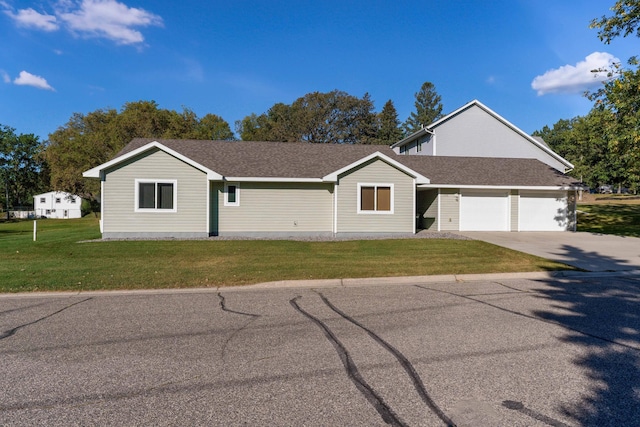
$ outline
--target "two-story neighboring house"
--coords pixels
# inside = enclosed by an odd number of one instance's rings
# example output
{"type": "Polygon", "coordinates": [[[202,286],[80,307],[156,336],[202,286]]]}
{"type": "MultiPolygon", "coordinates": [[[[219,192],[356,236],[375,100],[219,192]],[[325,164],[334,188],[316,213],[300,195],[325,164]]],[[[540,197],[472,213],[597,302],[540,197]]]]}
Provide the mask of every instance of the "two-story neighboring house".
{"type": "Polygon", "coordinates": [[[34,209],[36,218],[54,218],[58,219],[81,218],[81,197],[64,192],[57,192],[53,191],[34,196],[34,209]]]}
{"type": "Polygon", "coordinates": [[[575,194],[564,189],[535,185],[533,177],[527,178],[527,170],[509,170],[516,166],[510,159],[534,159],[562,173],[570,171],[573,165],[549,148],[542,139],[530,136],[478,101],[474,100],[391,146],[394,152],[402,156],[427,156],[445,158],[468,159],[467,163],[480,164],[503,159],[496,170],[486,170],[487,177],[468,176],[469,168],[462,168],[457,182],[433,182],[423,185],[418,185],[417,206],[424,227],[437,230],[470,231],[480,230],[495,231],[550,231],[567,229],[567,222],[574,213],[575,194]],[[509,185],[498,185],[496,180],[490,185],[491,179],[511,174],[509,185]]]}

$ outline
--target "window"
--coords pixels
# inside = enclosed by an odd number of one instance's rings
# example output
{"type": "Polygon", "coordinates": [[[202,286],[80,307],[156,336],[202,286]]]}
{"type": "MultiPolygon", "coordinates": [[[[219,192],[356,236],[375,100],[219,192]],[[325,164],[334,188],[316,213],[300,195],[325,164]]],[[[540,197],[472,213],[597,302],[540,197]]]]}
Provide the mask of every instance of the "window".
{"type": "Polygon", "coordinates": [[[47,200],[43,197],[40,198],[40,203],[45,203],[46,201],[47,200]]]}
{"type": "Polygon", "coordinates": [[[224,187],[224,206],[240,206],[240,200],[239,183],[226,183],[224,187]]]}
{"type": "Polygon", "coordinates": [[[61,198],[55,198],[55,203],[57,204],[61,203],[61,198]]]}
{"type": "Polygon", "coordinates": [[[417,142],[416,150],[417,152],[421,152],[422,150],[422,141],[420,138],[417,142]]]}
{"type": "Polygon", "coordinates": [[[136,204],[135,211],[164,212],[177,212],[177,193],[176,189],[177,183],[175,180],[165,180],[161,181],[145,180],[136,180],[136,204]]]}
{"type": "Polygon", "coordinates": [[[358,184],[358,213],[369,213],[392,214],[394,209],[393,199],[394,195],[394,191],[393,184],[358,184]]]}
{"type": "Polygon", "coordinates": [[[71,197],[70,202],[70,203],[74,204],[76,203],[76,199],[75,197],[71,197]]]}
{"type": "Polygon", "coordinates": [[[400,154],[405,154],[407,150],[407,149],[406,145],[402,145],[401,147],[400,145],[400,154]]]}
{"type": "Polygon", "coordinates": [[[47,209],[46,212],[47,215],[51,214],[51,210],[49,209],[47,209]]]}

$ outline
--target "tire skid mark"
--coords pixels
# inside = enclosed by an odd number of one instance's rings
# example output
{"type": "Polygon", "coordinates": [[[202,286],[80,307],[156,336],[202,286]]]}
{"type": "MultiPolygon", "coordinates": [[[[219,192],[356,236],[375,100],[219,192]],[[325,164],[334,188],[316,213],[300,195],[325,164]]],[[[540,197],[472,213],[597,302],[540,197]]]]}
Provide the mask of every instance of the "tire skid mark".
{"type": "Polygon", "coordinates": [[[68,309],[74,306],[85,302],[93,299],[93,296],[82,300],[77,301],[62,308],[54,312],[33,321],[25,324],[20,325],[12,329],[0,333],[0,340],[11,337],[19,330],[28,326],[30,326],[47,319],[68,309]]]}
{"type": "Polygon", "coordinates": [[[494,304],[464,295],[462,295],[451,292],[431,288],[420,285],[414,285],[417,287],[425,290],[442,293],[470,300],[515,315],[553,325],[578,333],[585,336],[606,342],[637,351],[640,350],[640,347],[635,346],[623,343],[614,339],[611,339],[587,332],[561,323],[556,321],[550,320],[505,308],[494,304]]]}
{"type": "Polygon", "coordinates": [[[555,427],[570,427],[569,425],[539,413],[524,406],[521,402],[506,400],[502,402],[502,406],[508,409],[517,411],[531,418],[544,423],[550,426],[555,427]]]}
{"type": "Polygon", "coordinates": [[[422,400],[436,416],[442,420],[448,427],[455,427],[455,423],[451,420],[433,400],[427,391],[421,378],[409,360],[398,350],[371,330],[333,305],[321,292],[316,291],[327,306],[346,320],[365,331],[371,338],[388,351],[396,358],[407,374],[410,378],[417,392],[420,396],[422,400]]]}
{"type": "Polygon", "coordinates": [[[387,424],[394,426],[406,426],[407,424],[402,421],[387,404],[365,380],[359,372],[356,365],[345,347],[326,324],[300,307],[298,301],[302,296],[297,296],[289,301],[293,308],[318,326],[323,332],[326,337],[333,345],[346,371],[349,378],[366,399],[376,410],[387,424]]]}
{"type": "Polygon", "coordinates": [[[262,316],[261,315],[233,310],[226,307],[226,300],[222,293],[218,291],[217,295],[219,299],[219,305],[222,311],[229,313],[250,317],[250,319],[243,324],[240,328],[234,330],[229,336],[224,343],[221,352],[221,358],[224,364],[226,360],[227,349],[229,344],[234,337],[244,330],[253,322],[258,318],[262,316]]]}
{"type": "Polygon", "coordinates": [[[253,317],[256,318],[261,316],[257,314],[243,312],[230,309],[226,307],[226,300],[224,296],[223,296],[221,292],[218,292],[217,295],[219,297],[220,303],[220,307],[223,311],[236,314],[253,317]]]}

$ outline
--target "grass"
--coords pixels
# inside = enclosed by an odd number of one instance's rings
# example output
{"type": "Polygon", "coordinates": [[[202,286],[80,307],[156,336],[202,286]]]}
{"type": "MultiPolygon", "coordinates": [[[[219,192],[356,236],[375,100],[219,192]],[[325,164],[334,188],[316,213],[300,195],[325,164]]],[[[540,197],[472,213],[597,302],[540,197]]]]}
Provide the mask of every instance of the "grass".
{"type": "Polygon", "coordinates": [[[631,199],[625,199],[627,203],[623,204],[614,202],[608,203],[578,204],[578,223],[577,230],[581,231],[625,236],[640,237],[640,199],[636,199],[634,204],[631,199]]]}
{"type": "Polygon", "coordinates": [[[77,242],[100,238],[98,220],[92,216],[76,220],[38,220],[38,241],[32,241],[33,221],[0,223],[0,292],[67,290],[125,289],[240,285],[270,281],[296,279],[317,279],[533,271],[570,269],[565,265],[478,241],[434,239],[374,240],[327,242],[276,241],[265,240],[115,241],[77,242]]]}

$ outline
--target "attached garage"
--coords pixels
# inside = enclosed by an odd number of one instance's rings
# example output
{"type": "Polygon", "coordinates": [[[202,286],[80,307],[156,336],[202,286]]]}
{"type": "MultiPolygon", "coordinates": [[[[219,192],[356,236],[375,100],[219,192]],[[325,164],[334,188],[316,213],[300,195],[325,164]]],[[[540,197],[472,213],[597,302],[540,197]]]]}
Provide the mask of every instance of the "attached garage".
{"type": "Polygon", "coordinates": [[[570,223],[567,194],[567,191],[520,191],[519,202],[519,231],[566,231],[570,223]]]}
{"type": "Polygon", "coordinates": [[[509,192],[504,190],[462,190],[460,198],[460,231],[509,231],[509,192]]]}

